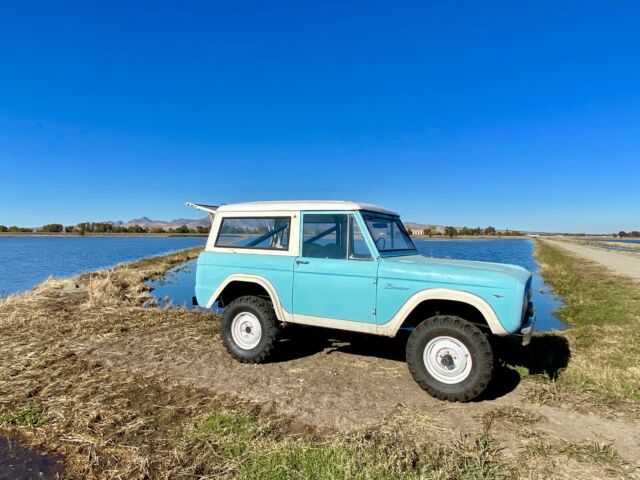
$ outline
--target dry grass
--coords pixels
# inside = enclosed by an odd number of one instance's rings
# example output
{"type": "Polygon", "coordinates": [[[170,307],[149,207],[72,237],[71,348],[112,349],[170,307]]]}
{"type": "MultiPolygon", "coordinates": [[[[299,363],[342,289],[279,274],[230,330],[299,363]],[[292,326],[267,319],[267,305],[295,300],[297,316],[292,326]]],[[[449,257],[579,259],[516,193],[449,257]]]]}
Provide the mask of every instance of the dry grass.
{"type": "Polygon", "coordinates": [[[564,456],[568,459],[574,459],[582,463],[593,463],[604,466],[616,471],[632,471],[632,467],[619,457],[609,444],[597,442],[569,442],[542,436],[535,436],[527,445],[523,447],[522,452],[525,456],[532,458],[543,458],[556,455],[564,456]]]}
{"type": "Polygon", "coordinates": [[[533,465],[540,464],[545,466],[545,474],[540,477],[532,470],[529,476],[533,478],[561,478],[565,475],[557,475],[561,471],[571,472],[565,477],[573,479],[614,478],[636,478],[636,470],[633,466],[622,460],[608,444],[595,442],[569,442],[543,435],[538,435],[530,438],[528,442],[521,448],[519,455],[520,460],[525,464],[533,465]]]}
{"type": "Polygon", "coordinates": [[[534,424],[541,420],[542,416],[538,413],[517,406],[509,405],[495,408],[487,413],[486,416],[490,421],[499,420],[513,424],[520,427],[534,424]]]}
{"type": "Polygon", "coordinates": [[[542,265],[542,275],[556,293],[562,297],[565,304],[556,314],[572,327],[561,334],[569,341],[571,353],[569,364],[553,383],[542,383],[533,391],[538,400],[546,403],[569,402],[626,411],[637,417],[640,412],[640,289],[632,280],[611,275],[605,268],[559,249],[543,241],[538,241],[536,253],[542,265]]]}

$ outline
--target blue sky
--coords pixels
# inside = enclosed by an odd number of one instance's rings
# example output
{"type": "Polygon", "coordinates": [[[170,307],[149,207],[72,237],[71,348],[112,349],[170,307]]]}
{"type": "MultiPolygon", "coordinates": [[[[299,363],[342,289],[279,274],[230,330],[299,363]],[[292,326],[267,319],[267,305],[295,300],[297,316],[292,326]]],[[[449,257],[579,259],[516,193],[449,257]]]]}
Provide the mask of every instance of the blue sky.
{"type": "Polygon", "coordinates": [[[183,204],[188,200],[218,203],[267,199],[348,199],[378,203],[402,212],[406,221],[533,230],[606,232],[640,228],[640,5],[636,2],[173,2],[113,2],[3,2],[0,8],[0,224],[39,225],[50,222],[70,224],[108,219],[198,217],[183,204]]]}

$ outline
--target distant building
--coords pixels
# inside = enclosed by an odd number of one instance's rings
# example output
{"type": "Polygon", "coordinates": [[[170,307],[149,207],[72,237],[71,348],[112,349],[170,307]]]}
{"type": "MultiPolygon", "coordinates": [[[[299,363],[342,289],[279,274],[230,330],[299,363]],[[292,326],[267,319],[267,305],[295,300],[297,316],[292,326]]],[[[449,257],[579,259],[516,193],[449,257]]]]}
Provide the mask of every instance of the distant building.
{"type": "Polygon", "coordinates": [[[416,236],[428,235],[428,231],[431,229],[432,235],[444,235],[444,227],[432,225],[423,225],[419,224],[417,225],[405,224],[406,229],[411,235],[416,236]]]}

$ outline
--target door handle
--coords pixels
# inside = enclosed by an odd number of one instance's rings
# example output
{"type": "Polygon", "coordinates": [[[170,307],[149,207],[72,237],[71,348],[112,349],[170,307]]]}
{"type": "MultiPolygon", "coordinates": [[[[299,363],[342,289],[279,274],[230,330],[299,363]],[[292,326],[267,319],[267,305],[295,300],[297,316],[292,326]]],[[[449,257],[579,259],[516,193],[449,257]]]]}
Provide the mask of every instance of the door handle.
{"type": "Polygon", "coordinates": [[[309,264],[309,261],[307,260],[303,260],[297,259],[296,262],[296,264],[300,265],[301,264],[309,264]]]}

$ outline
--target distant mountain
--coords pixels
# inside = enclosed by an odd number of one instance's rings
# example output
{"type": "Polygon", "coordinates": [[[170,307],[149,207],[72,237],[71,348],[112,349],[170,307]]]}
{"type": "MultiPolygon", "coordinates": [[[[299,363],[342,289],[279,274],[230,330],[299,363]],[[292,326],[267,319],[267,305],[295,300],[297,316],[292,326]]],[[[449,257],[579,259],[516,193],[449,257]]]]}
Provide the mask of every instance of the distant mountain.
{"type": "Polygon", "coordinates": [[[104,222],[106,223],[110,223],[114,225],[127,227],[137,225],[145,227],[175,228],[184,225],[190,228],[195,228],[199,226],[204,227],[209,227],[211,224],[208,216],[200,219],[196,219],[180,218],[168,221],[164,220],[153,220],[145,216],[139,218],[135,218],[125,222],[121,221],[104,222]]]}

